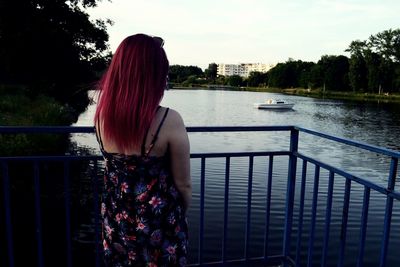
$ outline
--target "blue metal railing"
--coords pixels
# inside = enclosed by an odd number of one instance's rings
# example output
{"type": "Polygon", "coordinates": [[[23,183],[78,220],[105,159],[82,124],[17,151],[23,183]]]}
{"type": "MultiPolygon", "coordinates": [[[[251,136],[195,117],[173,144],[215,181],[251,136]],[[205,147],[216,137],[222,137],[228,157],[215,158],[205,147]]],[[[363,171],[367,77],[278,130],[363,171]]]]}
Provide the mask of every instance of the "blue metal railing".
{"type": "MultiPolygon", "coordinates": [[[[227,266],[232,263],[257,264],[282,264],[286,266],[327,266],[331,229],[332,207],[334,199],[334,181],[340,179],[345,181],[338,252],[336,266],[344,266],[347,240],[348,220],[352,183],[362,185],[364,189],[356,266],[364,266],[366,236],[367,232],[370,197],[371,192],[379,193],[386,198],[384,219],[379,261],[379,266],[386,266],[394,202],[400,200],[400,193],[394,190],[400,153],[395,151],[329,135],[295,126],[243,126],[241,127],[188,127],[188,132],[262,132],[269,131],[290,132],[290,141],[289,150],[276,151],[215,153],[192,153],[191,158],[200,160],[199,214],[198,259],[192,266],[227,266]],[[315,136],[390,157],[391,161],[387,186],[384,187],[301,153],[299,149],[299,133],[315,136]],[[219,158],[225,159],[225,168],[223,202],[222,254],[219,260],[210,262],[204,260],[205,205],[206,159],[219,158]],[[229,194],[231,158],[249,158],[248,164],[246,206],[246,219],[243,257],[232,259],[228,254],[229,194]],[[251,257],[250,252],[252,217],[252,200],[254,168],[255,157],[268,157],[268,168],[266,179],[265,223],[263,257],[251,257]],[[269,251],[271,245],[269,241],[271,233],[270,222],[273,216],[271,213],[274,160],[278,157],[288,157],[287,182],[284,215],[284,224],[281,253],[272,255],[269,251]],[[318,201],[321,169],[329,172],[322,246],[321,260],[316,265],[314,255],[316,251],[315,244],[318,201]],[[307,171],[309,164],[314,165],[314,174],[307,248],[302,247],[304,228],[307,171]],[[298,204],[298,221],[294,224],[295,204],[298,204]],[[297,161],[302,161],[301,174],[298,178],[297,161]],[[295,186],[300,183],[300,192],[297,200],[295,186]],[[296,243],[292,242],[295,237],[296,243]],[[295,230],[297,235],[293,236],[295,230]]],[[[95,266],[101,266],[99,197],[98,170],[102,157],[97,155],[31,156],[22,156],[14,157],[5,155],[0,157],[1,172],[3,183],[4,220],[1,224],[5,232],[5,243],[7,254],[7,266],[16,267],[14,248],[16,244],[13,238],[12,207],[10,192],[10,177],[9,173],[10,163],[17,162],[33,162],[36,250],[37,266],[45,266],[43,247],[42,210],[40,187],[40,164],[44,162],[63,162],[65,223],[66,255],[66,266],[74,266],[72,257],[71,204],[70,165],[76,161],[93,161],[92,180],[94,219],[94,250],[95,266]]],[[[0,134],[30,134],[49,133],[53,134],[68,133],[94,133],[93,127],[0,127],[0,134]]]]}

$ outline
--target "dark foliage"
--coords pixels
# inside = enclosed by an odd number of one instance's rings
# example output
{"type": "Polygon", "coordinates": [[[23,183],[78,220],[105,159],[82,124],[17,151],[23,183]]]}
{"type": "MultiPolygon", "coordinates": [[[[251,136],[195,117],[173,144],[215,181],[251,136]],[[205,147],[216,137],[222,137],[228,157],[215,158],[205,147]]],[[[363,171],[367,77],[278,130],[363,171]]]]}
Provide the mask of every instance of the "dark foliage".
{"type": "Polygon", "coordinates": [[[107,25],[110,21],[103,20],[91,21],[84,8],[95,7],[98,0],[8,0],[0,2],[0,84],[24,85],[31,95],[45,94],[53,97],[63,103],[75,104],[78,109],[85,107],[85,103],[78,104],[82,99],[82,93],[88,88],[88,84],[96,79],[98,73],[104,69],[109,59],[107,25]]]}

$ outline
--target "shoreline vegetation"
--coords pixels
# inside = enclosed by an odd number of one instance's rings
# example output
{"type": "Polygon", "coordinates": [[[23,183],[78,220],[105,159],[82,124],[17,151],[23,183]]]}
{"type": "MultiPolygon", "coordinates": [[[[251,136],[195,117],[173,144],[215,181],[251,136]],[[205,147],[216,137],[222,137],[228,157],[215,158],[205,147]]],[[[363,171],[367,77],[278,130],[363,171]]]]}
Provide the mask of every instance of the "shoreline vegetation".
{"type": "MultiPolygon", "coordinates": [[[[20,86],[0,86],[0,126],[61,126],[70,125],[76,121],[83,110],[82,108],[87,106],[86,100],[78,104],[79,108],[74,107],[67,103],[62,103],[54,98],[43,94],[29,94],[25,88],[20,86]]],[[[6,155],[13,156],[22,154],[27,155],[55,154],[64,153],[69,144],[69,136],[65,134],[0,134],[0,155],[6,155]]]]}
{"type": "Polygon", "coordinates": [[[342,91],[326,91],[324,92],[322,88],[315,89],[293,88],[286,88],[284,89],[268,87],[239,87],[223,85],[204,85],[186,86],[176,84],[178,85],[173,85],[168,89],[185,90],[194,90],[198,89],[205,90],[217,90],[238,91],[261,92],[275,93],[279,93],[287,95],[295,95],[315,98],[319,98],[337,100],[362,101],[370,101],[372,102],[377,101],[381,101],[393,103],[400,103],[400,94],[392,94],[384,93],[380,94],[376,93],[369,93],[342,91]]]}

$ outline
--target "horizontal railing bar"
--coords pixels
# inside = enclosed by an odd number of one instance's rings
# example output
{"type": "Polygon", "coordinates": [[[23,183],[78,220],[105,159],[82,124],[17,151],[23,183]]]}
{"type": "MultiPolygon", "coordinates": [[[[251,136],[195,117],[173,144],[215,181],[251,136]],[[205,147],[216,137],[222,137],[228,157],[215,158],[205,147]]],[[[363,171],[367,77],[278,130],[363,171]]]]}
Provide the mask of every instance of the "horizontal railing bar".
{"type": "Polygon", "coordinates": [[[329,171],[332,171],[344,177],[376,191],[393,198],[397,200],[400,200],[400,192],[393,191],[389,191],[385,188],[377,185],[371,182],[364,179],[348,173],[344,171],[314,159],[304,155],[300,153],[294,153],[296,156],[300,158],[308,161],[311,163],[318,165],[323,168],[329,171]]]}
{"type": "Polygon", "coordinates": [[[214,267],[219,266],[230,266],[231,263],[235,266],[240,263],[244,263],[247,262],[248,266],[252,266],[248,264],[264,263],[268,265],[265,266],[276,266],[275,264],[277,264],[281,262],[285,262],[291,265],[291,266],[295,266],[294,261],[290,258],[286,257],[283,255],[272,255],[274,256],[269,256],[265,261],[264,257],[257,257],[249,258],[246,262],[246,259],[241,259],[227,260],[225,263],[221,261],[210,262],[204,263],[200,265],[199,263],[188,264],[187,266],[190,267],[203,266],[201,267],[212,266],[214,267]],[[274,265],[270,265],[270,264],[274,264],[274,265]]]}
{"type": "MultiPolygon", "coordinates": [[[[59,155],[57,156],[20,156],[4,157],[0,157],[0,160],[11,161],[48,161],[81,160],[100,160],[104,158],[100,155],[59,155]]],[[[259,156],[270,156],[272,155],[277,156],[281,156],[290,155],[290,151],[269,151],[271,152],[263,151],[257,152],[231,152],[209,153],[193,153],[189,156],[192,158],[206,158],[231,157],[238,157],[259,156]]]]}
{"type": "Polygon", "coordinates": [[[92,125],[91,127],[87,126],[0,126],[0,134],[7,133],[7,134],[11,134],[40,133],[94,133],[94,128],[92,125]]]}
{"type": "MultiPolygon", "coordinates": [[[[308,129],[297,126],[210,126],[204,127],[198,126],[186,127],[188,132],[247,132],[270,131],[290,131],[294,129],[298,130],[302,132],[317,136],[352,146],[398,158],[400,158],[400,152],[360,142],[334,136],[308,129]]],[[[5,133],[11,134],[12,133],[16,134],[21,133],[94,133],[94,126],[0,126],[0,134],[5,133]]]]}
{"type": "Polygon", "coordinates": [[[295,128],[293,127],[295,126],[218,126],[200,127],[195,126],[191,127],[186,128],[188,132],[242,132],[255,131],[253,132],[260,131],[289,131],[295,128]]]}
{"type": "Polygon", "coordinates": [[[102,156],[98,155],[61,155],[57,156],[20,156],[4,157],[0,157],[0,160],[5,161],[63,161],[67,160],[71,161],[80,160],[102,160],[103,158],[102,156]]]}
{"type": "Polygon", "coordinates": [[[307,129],[295,126],[295,130],[296,129],[302,132],[317,136],[334,141],[348,145],[356,147],[378,153],[397,158],[400,158],[400,152],[384,148],[377,146],[371,145],[357,141],[354,141],[349,139],[341,138],[330,135],[312,130],[307,129]]]}
{"type": "Polygon", "coordinates": [[[227,156],[232,157],[239,157],[260,156],[286,156],[290,155],[290,151],[274,151],[266,152],[268,151],[263,151],[261,152],[231,152],[211,153],[193,153],[189,156],[192,158],[200,158],[204,157],[208,158],[212,158],[227,157],[227,156]]]}
{"type": "MultiPolygon", "coordinates": [[[[0,133],[45,133],[94,133],[94,126],[0,126],[0,133]]],[[[295,126],[208,126],[206,127],[195,126],[191,127],[186,127],[188,132],[238,132],[255,131],[253,132],[262,131],[288,131],[292,130],[295,126]]]]}

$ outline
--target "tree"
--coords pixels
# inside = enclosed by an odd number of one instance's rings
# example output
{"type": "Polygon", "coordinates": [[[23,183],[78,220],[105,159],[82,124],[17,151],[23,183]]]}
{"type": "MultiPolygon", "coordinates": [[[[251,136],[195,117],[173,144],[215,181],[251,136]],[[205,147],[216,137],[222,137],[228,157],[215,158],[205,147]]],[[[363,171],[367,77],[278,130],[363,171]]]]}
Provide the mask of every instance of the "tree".
{"type": "Polygon", "coordinates": [[[349,61],[349,79],[350,85],[353,91],[354,92],[359,91],[357,90],[363,91],[367,89],[367,67],[366,62],[364,58],[364,56],[355,54],[353,55],[352,55],[349,61]]]}
{"type": "Polygon", "coordinates": [[[105,28],[112,22],[105,20],[91,21],[85,10],[96,6],[99,0],[60,0],[54,1],[34,0],[1,1],[0,14],[0,83],[7,84],[21,84],[27,86],[34,95],[42,93],[52,96],[63,102],[70,102],[77,94],[80,85],[93,81],[98,73],[104,69],[109,59],[110,55],[108,48],[108,35],[105,28]]]}
{"type": "Polygon", "coordinates": [[[181,83],[185,81],[191,76],[201,77],[204,75],[202,69],[196,66],[191,66],[175,65],[171,65],[169,71],[169,78],[170,82],[177,83],[181,83]]]}
{"type": "Polygon", "coordinates": [[[294,59],[290,58],[287,62],[278,64],[268,72],[268,85],[273,87],[282,88],[290,88],[301,87],[308,88],[309,84],[310,74],[311,70],[315,63],[311,62],[304,62],[300,60],[295,61],[294,59]]]}
{"type": "Polygon", "coordinates": [[[242,85],[243,81],[243,78],[241,76],[237,75],[231,75],[233,76],[228,76],[226,80],[226,81],[228,85],[237,87],[242,85]]]}
{"type": "Polygon", "coordinates": [[[376,92],[380,93],[384,91],[389,92],[400,91],[397,81],[397,74],[396,70],[400,67],[400,29],[394,30],[390,29],[370,36],[368,40],[362,41],[357,40],[352,42],[346,51],[351,53],[349,77],[353,91],[366,89],[370,92],[376,92]]]}
{"type": "Polygon", "coordinates": [[[286,88],[290,87],[291,81],[291,74],[289,69],[287,63],[278,63],[276,66],[268,71],[269,75],[268,84],[268,86],[280,88],[286,88]]]}
{"type": "Polygon", "coordinates": [[[400,66],[398,65],[397,65],[394,71],[393,84],[393,88],[397,89],[397,92],[400,92],[400,66]]]}
{"type": "Polygon", "coordinates": [[[264,83],[265,81],[265,75],[262,74],[264,73],[258,72],[250,72],[249,77],[247,79],[247,86],[253,87],[257,87],[264,83]]]}
{"type": "Polygon", "coordinates": [[[349,86],[348,77],[349,66],[349,62],[348,58],[342,55],[338,56],[330,55],[323,55],[317,64],[321,67],[320,68],[322,76],[324,90],[342,90],[340,91],[348,90],[349,86]]]}
{"type": "Polygon", "coordinates": [[[214,84],[215,82],[215,80],[217,76],[217,64],[215,63],[210,63],[208,67],[205,71],[205,75],[208,80],[213,82],[214,84]]]}
{"type": "Polygon", "coordinates": [[[390,29],[370,36],[368,44],[373,51],[382,56],[385,60],[389,60],[393,61],[400,62],[400,29],[394,30],[390,29]]]}

